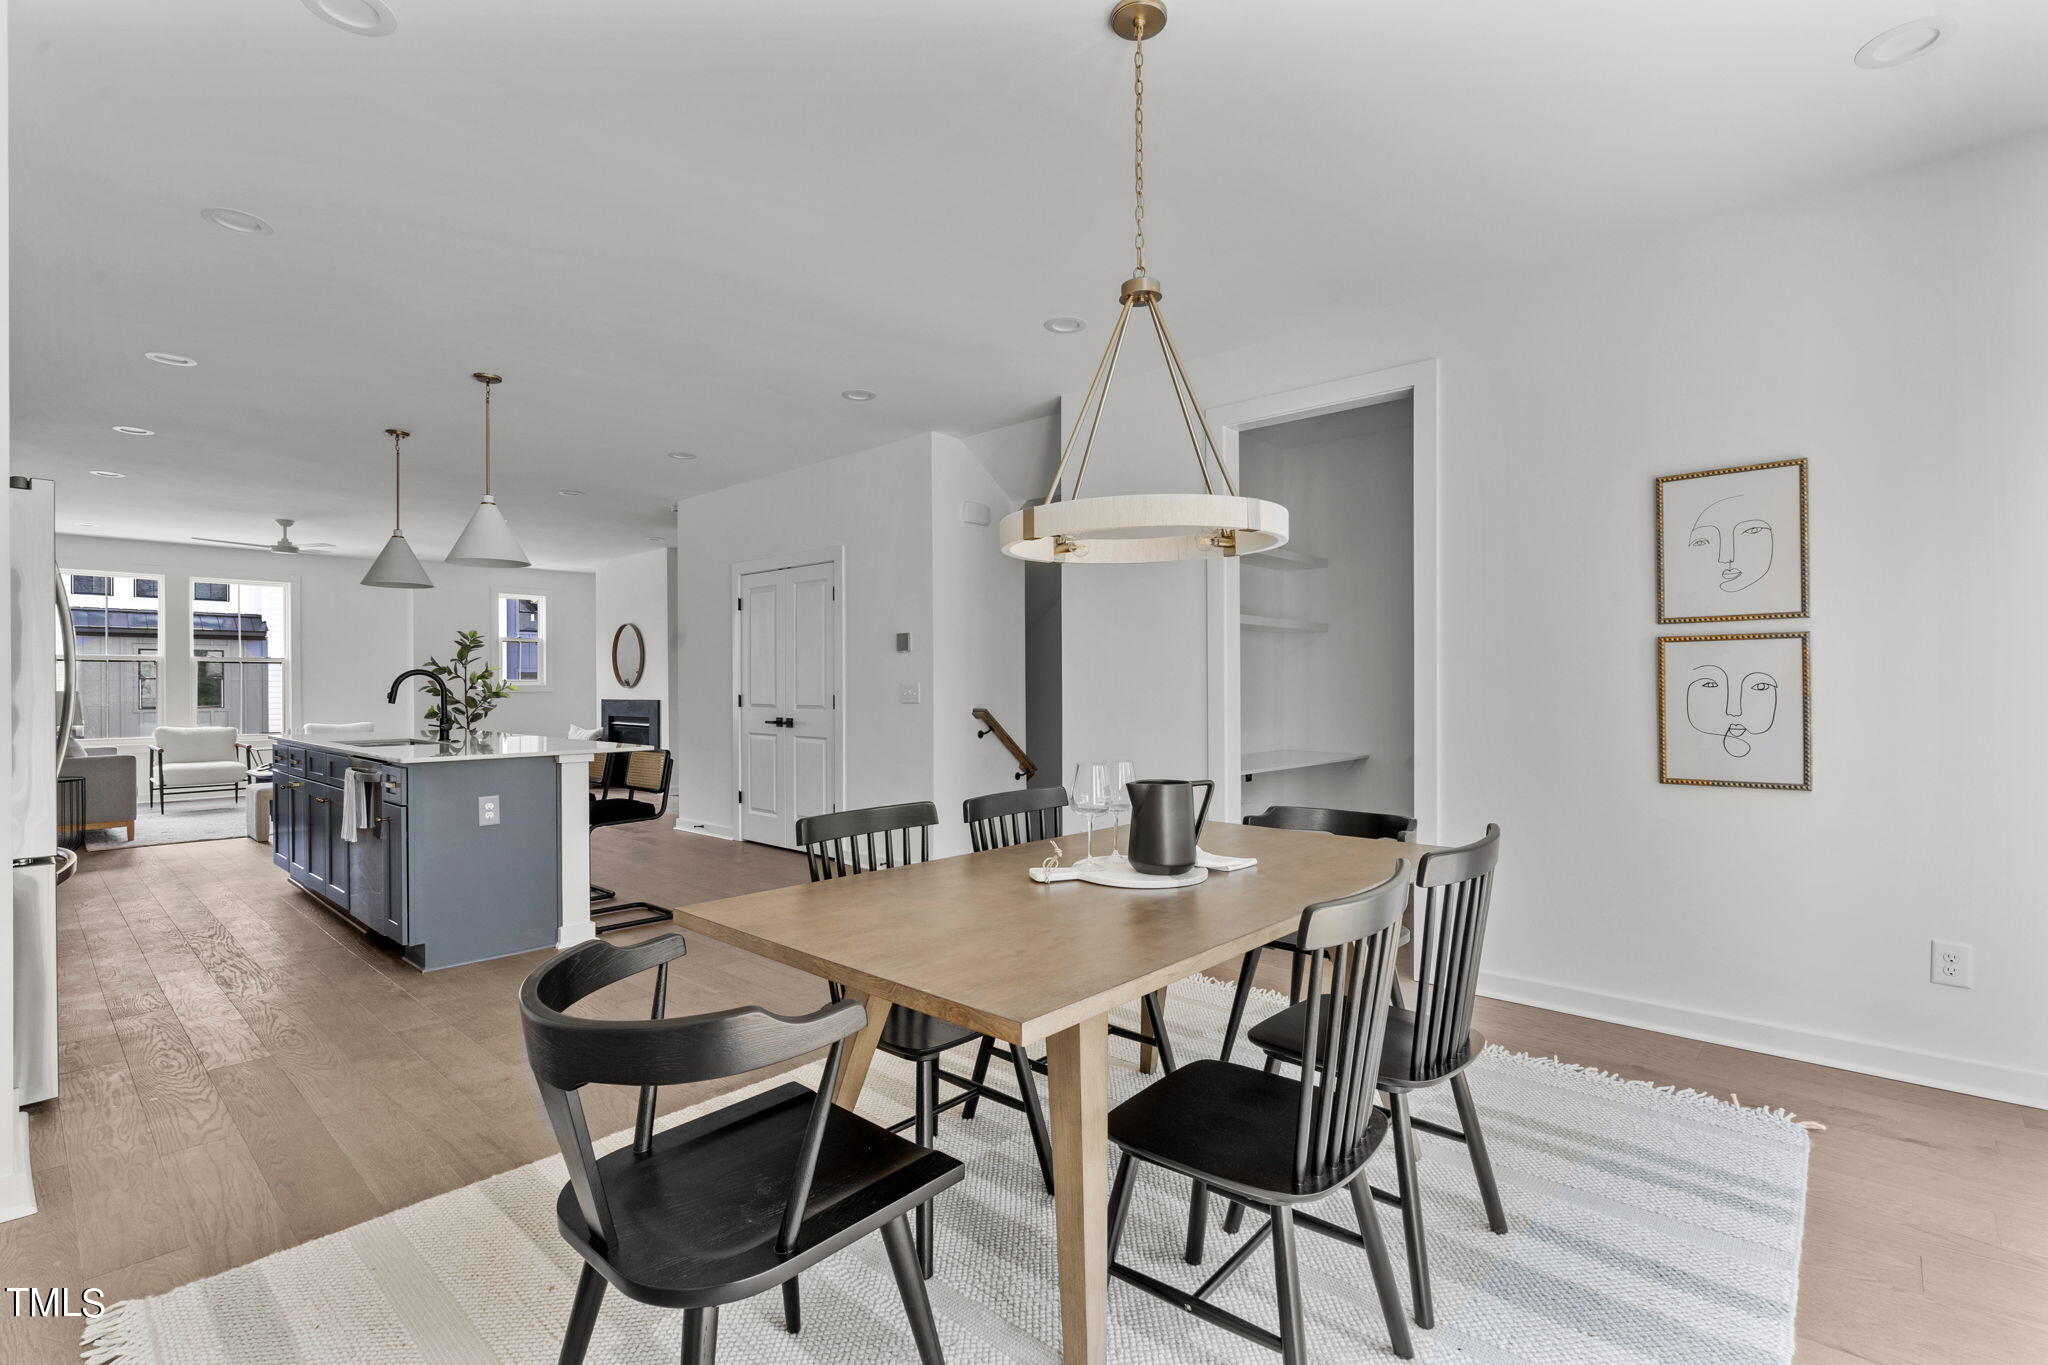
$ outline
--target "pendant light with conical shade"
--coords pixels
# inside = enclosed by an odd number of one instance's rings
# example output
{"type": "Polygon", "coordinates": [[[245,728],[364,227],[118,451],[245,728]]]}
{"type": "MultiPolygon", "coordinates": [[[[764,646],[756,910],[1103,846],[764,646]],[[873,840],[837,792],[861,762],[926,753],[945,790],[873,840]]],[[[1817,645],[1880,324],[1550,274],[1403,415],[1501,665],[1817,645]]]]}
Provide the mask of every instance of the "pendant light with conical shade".
{"type": "Polygon", "coordinates": [[[402,532],[401,499],[402,490],[400,442],[410,434],[403,429],[391,428],[385,432],[393,438],[394,468],[394,529],[390,538],[361,581],[366,586],[411,589],[432,588],[432,583],[402,532]]]}
{"type": "Polygon", "coordinates": [[[491,388],[502,381],[500,375],[478,371],[471,377],[484,386],[484,496],[447,558],[447,563],[484,567],[527,567],[530,563],[511,531],[491,492],[490,478],[491,424],[491,388]]]}

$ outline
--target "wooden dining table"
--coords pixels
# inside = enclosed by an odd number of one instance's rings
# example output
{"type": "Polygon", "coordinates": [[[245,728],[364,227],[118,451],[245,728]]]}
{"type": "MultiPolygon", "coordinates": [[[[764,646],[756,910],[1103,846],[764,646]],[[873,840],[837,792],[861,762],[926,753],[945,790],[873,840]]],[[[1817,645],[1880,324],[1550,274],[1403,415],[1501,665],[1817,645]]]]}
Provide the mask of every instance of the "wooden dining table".
{"type": "Polygon", "coordinates": [[[1108,1166],[1108,1013],[1184,977],[1228,961],[1295,928],[1303,906],[1381,883],[1404,857],[1412,864],[1429,846],[1214,822],[1202,832],[1202,847],[1213,854],[1256,857],[1258,864],[1179,889],[1127,890],[1076,882],[1038,883],[1027,872],[1054,853],[1049,840],[676,908],[676,925],[842,984],[868,1007],[866,1027],[848,1043],[834,1100],[851,1109],[860,1095],[891,1004],[901,1004],[1010,1043],[1047,1045],[1063,1356],[1068,1365],[1100,1365],[1106,1353],[1108,1166]]]}

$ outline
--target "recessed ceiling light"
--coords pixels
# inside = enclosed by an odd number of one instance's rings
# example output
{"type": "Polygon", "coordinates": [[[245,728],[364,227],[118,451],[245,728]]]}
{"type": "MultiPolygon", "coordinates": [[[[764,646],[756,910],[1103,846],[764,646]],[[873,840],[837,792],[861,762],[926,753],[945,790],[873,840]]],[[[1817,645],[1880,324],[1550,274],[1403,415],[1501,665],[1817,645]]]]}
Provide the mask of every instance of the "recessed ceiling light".
{"type": "Polygon", "coordinates": [[[661,543],[666,543],[667,538],[662,536],[651,536],[647,538],[650,542],[661,543]]]}
{"type": "Polygon", "coordinates": [[[1042,325],[1047,331],[1059,334],[1070,334],[1082,331],[1086,324],[1082,318],[1070,316],[1058,316],[1046,319],[1042,325]]]}
{"type": "Polygon", "coordinates": [[[96,529],[98,525],[97,523],[74,523],[75,529],[96,529]]]}
{"type": "Polygon", "coordinates": [[[557,495],[567,497],[582,497],[587,495],[584,490],[576,489],[559,489],[557,495]]]}
{"type": "Polygon", "coordinates": [[[93,470],[89,472],[96,477],[115,479],[123,479],[127,477],[125,474],[113,471],[103,470],[93,470]]]}
{"type": "Polygon", "coordinates": [[[1933,16],[1902,24],[1887,30],[1868,41],[1855,54],[1854,63],[1864,69],[1884,69],[1898,66],[1920,57],[1953,34],[1957,22],[1947,17],[1933,16]]]}
{"type": "Polygon", "coordinates": [[[152,436],[156,433],[152,430],[131,426],[115,426],[111,429],[117,433],[132,436],[152,436]]]}
{"type": "Polygon", "coordinates": [[[194,359],[170,353],[152,351],[145,353],[145,358],[156,363],[176,367],[196,367],[199,362],[194,359]]]}
{"type": "Polygon", "coordinates": [[[847,401],[862,402],[873,401],[877,396],[876,392],[863,389],[849,389],[842,392],[840,396],[847,401]]]}
{"type": "Polygon", "coordinates": [[[230,208],[206,208],[199,214],[205,221],[231,232],[247,235],[270,235],[274,230],[267,221],[253,214],[230,208]]]}
{"type": "Polygon", "coordinates": [[[301,0],[305,8],[317,17],[342,30],[359,36],[374,37],[387,36],[395,30],[396,20],[389,9],[379,0],[301,0]]]}
{"type": "Polygon", "coordinates": [[[681,461],[693,461],[699,458],[696,454],[690,452],[680,451],[668,452],[668,458],[681,461]]]}

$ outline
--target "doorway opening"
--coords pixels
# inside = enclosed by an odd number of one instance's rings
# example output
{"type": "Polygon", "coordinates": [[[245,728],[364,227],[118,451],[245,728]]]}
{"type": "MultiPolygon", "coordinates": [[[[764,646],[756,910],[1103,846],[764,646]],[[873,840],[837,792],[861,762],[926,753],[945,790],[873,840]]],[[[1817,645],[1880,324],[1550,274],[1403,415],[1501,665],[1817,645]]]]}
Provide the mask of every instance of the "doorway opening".
{"type": "Polygon", "coordinates": [[[734,770],[737,778],[735,827],[741,840],[795,849],[797,822],[806,816],[837,810],[843,797],[843,605],[840,600],[841,563],[835,551],[781,560],[735,565],[734,770]]]}
{"type": "Polygon", "coordinates": [[[1437,450],[1436,365],[1433,361],[1230,405],[1212,413],[1244,494],[1277,502],[1289,509],[1289,544],[1242,560],[1213,560],[1210,572],[1210,766],[1219,783],[1222,818],[1237,819],[1281,804],[1413,815],[1423,839],[1431,838],[1438,820],[1437,647],[1437,450]]]}

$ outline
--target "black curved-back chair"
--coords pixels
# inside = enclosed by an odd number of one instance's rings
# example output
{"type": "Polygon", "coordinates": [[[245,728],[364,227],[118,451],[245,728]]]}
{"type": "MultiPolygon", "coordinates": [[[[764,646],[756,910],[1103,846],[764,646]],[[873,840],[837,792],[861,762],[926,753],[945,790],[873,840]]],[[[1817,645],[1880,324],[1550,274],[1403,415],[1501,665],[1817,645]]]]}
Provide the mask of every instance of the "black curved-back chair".
{"type": "MultiPolygon", "coordinates": [[[[1507,1223],[1465,1069],[1485,1050],[1486,1040],[1472,1025],[1476,987],[1500,836],[1499,826],[1489,824],[1485,836],[1470,845],[1427,853],[1418,862],[1413,897],[1414,941],[1411,962],[1416,997],[1414,1009],[1391,1009],[1377,1085],[1387,1096],[1395,1137],[1396,1167],[1417,1324],[1433,1326],[1433,1308],[1413,1135],[1417,1129],[1465,1143],[1492,1232],[1505,1235],[1507,1223]],[[1447,1083],[1451,1086],[1462,1127],[1454,1129],[1411,1116],[1409,1096],[1413,1091],[1447,1083]]],[[[1250,1030],[1248,1039],[1267,1053],[1269,1067],[1278,1061],[1300,1065],[1306,1039],[1315,1032],[1312,1000],[1277,1013],[1250,1030]]]]}
{"type": "Polygon", "coordinates": [[[1364,1166],[1389,1131],[1388,1117],[1373,1104],[1397,956],[1400,919],[1408,897],[1406,860],[1379,886],[1306,907],[1293,936],[1306,956],[1308,1026],[1330,1040],[1327,1066],[1291,1078],[1219,1060],[1194,1060],[1116,1107],[1107,1118],[1110,1140],[1124,1153],[1112,1189],[1108,1236],[1111,1274],[1203,1320],[1281,1353],[1288,1365],[1307,1360],[1296,1230],[1305,1228],[1363,1247],[1395,1353],[1410,1359],[1413,1349],[1392,1264],[1380,1230],[1364,1166]],[[1188,1292],[1116,1261],[1140,1162],[1190,1177],[1194,1184],[1184,1260],[1201,1264],[1211,1190],[1268,1214],[1270,1220],[1197,1289],[1188,1292]],[[1271,1237],[1280,1330],[1277,1335],[1216,1305],[1210,1297],[1271,1237]],[[1295,1208],[1341,1190],[1348,1192],[1359,1226],[1356,1232],[1295,1208]]]}
{"type": "MultiPolygon", "coordinates": [[[[962,815],[968,825],[973,851],[983,852],[1059,836],[1062,832],[1063,811],[1070,799],[1064,786],[1008,790],[965,800],[962,815]]],[[[1164,989],[1149,994],[1140,1005],[1147,1031],[1140,1032],[1113,1023],[1108,1031],[1157,1051],[1164,1071],[1175,1069],[1174,1053],[1164,1020],[1164,989]]],[[[975,1063],[972,1079],[978,1084],[985,1079],[996,1045],[994,1039],[984,1039],[975,1063]]],[[[979,1096],[969,1098],[961,1113],[964,1120],[974,1118],[979,1096]]],[[[1140,1069],[1151,1071],[1149,1054],[1145,1054],[1140,1069]]],[[[1035,1070],[1045,1070],[1043,1063],[1034,1060],[1030,1064],[1035,1070]]],[[[1048,1172],[1047,1191],[1052,1189],[1048,1172]]]]}
{"type": "MultiPolygon", "coordinates": [[[[1270,806],[1264,813],[1244,817],[1245,825],[1323,832],[1358,838],[1408,840],[1416,829],[1416,820],[1407,816],[1316,807],[1270,806]]],[[[1289,935],[1248,951],[1242,962],[1219,1057],[1229,1061],[1236,1042],[1260,957],[1267,950],[1286,951],[1294,957],[1290,983],[1290,1004],[1302,1000],[1303,958],[1289,935]]]]}
{"type": "MultiPolygon", "coordinates": [[[[594,790],[589,803],[589,822],[591,830],[659,819],[667,815],[673,769],[672,755],[663,750],[642,750],[625,753],[612,752],[591,763],[594,790]],[[640,799],[650,794],[659,797],[655,802],[640,799]]],[[[606,905],[591,911],[597,932],[604,933],[673,920],[673,909],[642,901],[606,905]],[[597,916],[610,916],[633,911],[644,912],[633,918],[597,920],[597,916]]],[[[592,883],[589,894],[594,905],[615,898],[615,891],[592,883]]]]}
{"type": "MultiPolygon", "coordinates": [[[[1022,1097],[1016,1099],[985,1085],[985,1067],[969,1078],[941,1068],[943,1053],[984,1037],[974,1031],[897,1004],[892,1008],[877,1049],[916,1066],[915,1115],[889,1131],[915,1126],[918,1143],[928,1146],[936,1139],[938,1118],[944,1110],[985,1098],[1025,1113],[1046,1190],[1052,1190],[1052,1160],[1048,1120],[1021,1047],[1011,1049],[1022,1097]],[[940,1079],[961,1088],[963,1092],[942,1103],[937,1099],[940,1079]]],[[[930,829],[938,820],[933,802],[917,802],[802,817],[797,821],[796,838],[805,848],[811,879],[816,882],[922,862],[929,858],[930,829]]],[[[935,1268],[933,1214],[928,1204],[917,1214],[917,1247],[923,1274],[928,1278],[935,1268]]],[[[844,995],[842,985],[828,982],[834,1000],[844,995]]]]}
{"type": "Polygon", "coordinates": [[[943,1355],[905,1217],[964,1177],[958,1160],[911,1143],[830,1102],[847,1038],[865,1026],[865,1007],[845,999],[790,1019],[751,1007],[675,1019],[664,1018],[669,963],[686,952],[683,938],[673,933],[624,947],[593,940],[551,958],[526,978],[519,998],[528,1059],[570,1175],[556,1202],[559,1230],[584,1261],[565,1333],[561,1365],[583,1362],[608,1285],[639,1302],[683,1310],[683,1365],[712,1365],[720,1306],[781,1286],[788,1331],[801,1330],[798,1274],[873,1232],[881,1232],[922,1363],[942,1365],[943,1355]],[[818,1090],[791,1082],[657,1133],[654,1129],[657,1087],[723,1078],[788,1061],[830,1045],[818,1090]],[[581,1093],[592,1084],[640,1087],[633,1143],[599,1158],[593,1150],[581,1093]],[[651,1019],[598,1019],[565,1013],[592,993],[651,968],[655,970],[651,1019]]]}

